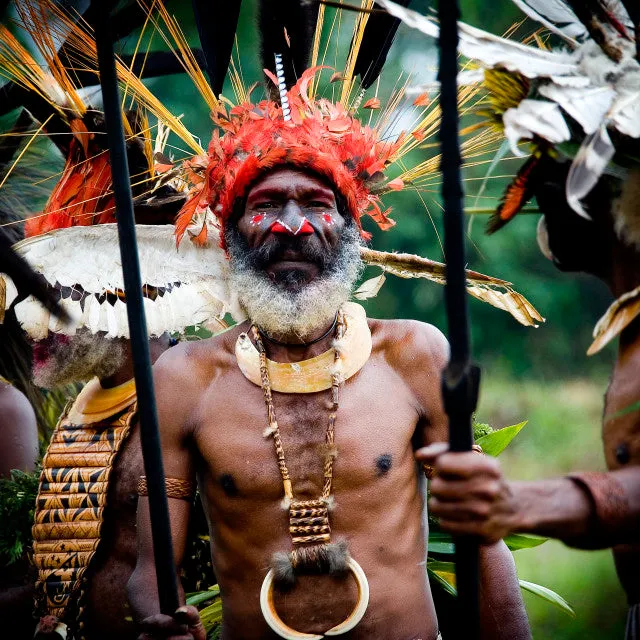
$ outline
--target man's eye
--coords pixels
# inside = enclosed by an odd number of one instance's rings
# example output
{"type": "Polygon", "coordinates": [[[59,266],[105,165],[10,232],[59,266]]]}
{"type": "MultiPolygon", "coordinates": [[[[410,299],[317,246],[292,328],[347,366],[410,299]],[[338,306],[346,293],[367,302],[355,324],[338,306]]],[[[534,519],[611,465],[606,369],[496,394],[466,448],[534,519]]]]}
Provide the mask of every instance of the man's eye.
{"type": "Polygon", "coordinates": [[[276,207],[276,203],[275,203],[271,201],[264,201],[266,202],[261,202],[256,205],[257,210],[258,209],[272,209],[276,207]]]}
{"type": "Polygon", "coordinates": [[[307,206],[311,207],[312,208],[321,208],[325,209],[329,207],[327,203],[319,201],[310,201],[307,206]]]}

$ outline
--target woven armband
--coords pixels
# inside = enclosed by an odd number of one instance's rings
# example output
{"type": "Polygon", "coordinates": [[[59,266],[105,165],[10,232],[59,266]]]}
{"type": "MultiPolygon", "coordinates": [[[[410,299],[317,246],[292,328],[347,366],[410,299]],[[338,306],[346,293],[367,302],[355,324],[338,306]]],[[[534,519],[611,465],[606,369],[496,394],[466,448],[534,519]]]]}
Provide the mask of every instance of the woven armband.
{"type": "Polygon", "coordinates": [[[564,540],[568,545],[586,548],[600,548],[610,546],[614,543],[616,535],[628,528],[630,515],[628,500],[623,487],[610,473],[592,472],[571,473],[568,477],[588,495],[592,505],[592,515],[585,535],[576,540],[564,540]]]}
{"type": "MultiPolygon", "coordinates": [[[[165,477],[165,484],[167,497],[182,500],[191,501],[195,494],[195,483],[190,480],[185,480],[177,478],[165,477]]],[[[148,496],[148,489],[146,476],[140,476],[137,487],[138,495],[144,497],[148,496]]]]}

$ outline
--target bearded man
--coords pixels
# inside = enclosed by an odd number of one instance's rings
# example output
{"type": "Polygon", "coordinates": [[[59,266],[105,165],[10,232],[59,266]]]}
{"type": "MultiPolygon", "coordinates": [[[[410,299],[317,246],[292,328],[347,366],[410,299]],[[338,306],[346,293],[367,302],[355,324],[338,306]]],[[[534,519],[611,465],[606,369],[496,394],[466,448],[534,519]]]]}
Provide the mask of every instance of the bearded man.
{"type": "MultiPolygon", "coordinates": [[[[228,133],[212,140],[204,190],[195,203],[216,213],[229,257],[230,277],[249,320],[212,339],[178,346],[158,359],[154,372],[167,485],[190,485],[196,474],[210,525],[212,557],[223,601],[222,637],[226,640],[289,637],[319,638],[348,632],[350,639],[438,638],[438,625],[426,571],[427,533],[423,477],[414,458],[415,448],[444,438],[448,422],[441,403],[440,375],[449,355],[446,341],[435,327],[417,322],[368,320],[362,308],[348,301],[360,271],[361,216],[376,200],[366,179],[387,162],[394,148],[381,146],[370,131],[335,105],[303,103],[294,87],[287,100],[302,122],[292,122],[277,104],[241,105],[220,119],[228,133]]],[[[204,630],[193,607],[180,608],[174,617],[159,614],[147,498],[141,497],[138,511],[139,559],[129,583],[129,598],[142,627],[142,638],[204,638],[204,630]]],[[[511,555],[501,543],[482,548],[482,617],[484,638],[530,638],[511,555]]],[[[176,563],[182,561],[188,520],[188,502],[169,500],[176,563]]],[[[376,209],[377,221],[387,219],[376,209]]]]}

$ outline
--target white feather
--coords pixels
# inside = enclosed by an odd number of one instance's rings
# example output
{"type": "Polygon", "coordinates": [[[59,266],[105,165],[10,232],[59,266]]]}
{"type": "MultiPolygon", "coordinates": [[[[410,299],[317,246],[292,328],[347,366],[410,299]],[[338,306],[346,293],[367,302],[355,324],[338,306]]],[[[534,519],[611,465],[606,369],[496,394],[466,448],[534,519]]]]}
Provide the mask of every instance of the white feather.
{"type": "Polygon", "coordinates": [[[616,100],[611,110],[610,118],[611,122],[620,132],[633,138],[640,138],[640,91],[621,94],[616,100]]]}
{"type": "Polygon", "coordinates": [[[584,88],[577,88],[557,85],[550,83],[539,87],[539,94],[559,104],[563,110],[580,124],[586,134],[591,134],[600,127],[616,96],[615,91],[608,86],[584,88]]]}
{"type": "Polygon", "coordinates": [[[551,31],[564,39],[574,46],[577,44],[576,40],[585,37],[588,33],[585,26],[580,22],[575,14],[567,5],[563,0],[511,0],[515,5],[528,16],[537,21],[551,31]]]}
{"type": "MultiPolygon", "coordinates": [[[[226,313],[238,311],[237,299],[230,291],[227,279],[227,258],[219,245],[217,231],[214,227],[209,230],[210,243],[208,247],[199,247],[185,239],[176,250],[173,225],[136,225],[142,282],[149,286],[167,289],[162,296],[158,295],[155,300],[144,299],[150,336],[160,335],[166,331],[183,331],[186,327],[226,313]]],[[[68,287],[78,286],[91,295],[85,297],[83,304],[68,298],[66,302],[73,311],[75,319],[70,328],[71,333],[84,326],[93,332],[104,331],[111,337],[129,337],[125,303],[118,299],[113,307],[107,300],[100,304],[96,297],[106,292],[124,288],[116,224],[102,225],[61,229],[17,243],[14,248],[50,283],[68,287]]],[[[20,315],[23,326],[30,333],[29,325],[34,324],[34,331],[41,335],[43,326],[50,326],[47,313],[46,324],[38,303],[17,304],[16,311],[23,305],[20,315]]],[[[59,331],[62,325],[55,324],[59,331]]]]}
{"type": "Polygon", "coordinates": [[[15,309],[17,320],[32,340],[41,340],[47,337],[49,326],[49,311],[42,306],[34,297],[30,296],[28,298],[16,305],[15,309]]]}
{"type": "Polygon", "coordinates": [[[503,116],[505,135],[515,155],[524,155],[518,148],[518,142],[522,139],[531,140],[535,135],[555,144],[569,140],[571,136],[570,132],[558,105],[553,102],[548,102],[528,99],[523,101],[515,108],[508,109],[503,116]]]}
{"type": "Polygon", "coordinates": [[[575,212],[587,219],[592,219],[584,209],[580,201],[590,192],[597,183],[615,153],[615,149],[604,123],[597,131],[586,137],[577,154],[569,170],[566,183],[566,200],[575,212]]]}
{"type": "MultiPolygon", "coordinates": [[[[492,34],[459,21],[459,51],[468,58],[478,61],[491,68],[499,66],[511,71],[517,71],[530,78],[557,75],[576,75],[577,65],[572,55],[564,52],[555,52],[527,46],[492,34]]],[[[434,20],[415,11],[403,7],[389,0],[375,0],[378,4],[410,27],[416,29],[429,36],[435,38],[439,37],[439,29],[434,20]]]]}

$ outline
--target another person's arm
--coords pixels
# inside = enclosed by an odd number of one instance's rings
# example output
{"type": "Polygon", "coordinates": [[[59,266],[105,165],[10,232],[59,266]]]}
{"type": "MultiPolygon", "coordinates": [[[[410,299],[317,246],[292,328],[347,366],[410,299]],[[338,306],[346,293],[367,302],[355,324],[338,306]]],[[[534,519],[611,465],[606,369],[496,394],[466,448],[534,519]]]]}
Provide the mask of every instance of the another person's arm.
{"type": "MultiPolygon", "coordinates": [[[[504,543],[500,542],[480,546],[479,557],[481,636],[482,640],[528,640],[532,637],[512,555],[504,543]]],[[[421,440],[425,443],[435,443],[448,437],[448,418],[443,407],[441,393],[441,373],[448,360],[448,344],[440,332],[432,328],[423,327],[423,334],[414,337],[415,355],[412,365],[414,376],[420,380],[420,389],[416,391],[421,404],[425,409],[422,421],[421,440]],[[423,376],[418,376],[418,371],[422,372],[423,376]]],[[[474,457],[478,458],[483,457],[474,452],[474,457]]],[[[429,506],[430,513],[434,513],[429,506]]]]}
{"type": "Polygon", "coordinates": [[[469,453],[448,453],[445,446],[437,444],[417,452],[418,459],[434,467],[436,475],[431,485],[431,511],[440,518],[441,526],[449,532],[476,535],[488,542],[494,542],[513,532],[531,533],[560,539],[569,545],[584,548],[603,548],[637,541],[640,534],[640,467],[636,466],[609,472],[572,474],[568,477],[528,482],[509,482],[504,478],[498,460],[469,453]]]}
{"type": "Polygon", "coordinates": [[[0,382],[0,444],[0,477],[9,477],[11,470],[32,471],[35,467],[38,456],[38,433],[35,412],[24,394],[12,386],[0,382]]]}
{"type": "MultiPolygon", "coordinates": [[[[128,582],[128,594],[135,618],[139,622],[142,640],[159,638],[177,640],[204,640],[205,635],[196,610],[192,607],[180,607],[174,616],[160,615],[148,498],[140,497],[138,502],[137,523],[138,554],[136,567],[128,582]]],[[[194,391],[180,373],[184,368],[178,346],[164,355],[154,367],[154,376],[165,477],[194,481],[195,476],[188,423],[191,409],[195,406],[196,399],[189,397],[194,391]]],[[[174,498],[168,498],[175,565],[180,567],[185,549],[190,511],[190,501],[174,498]]]]}

